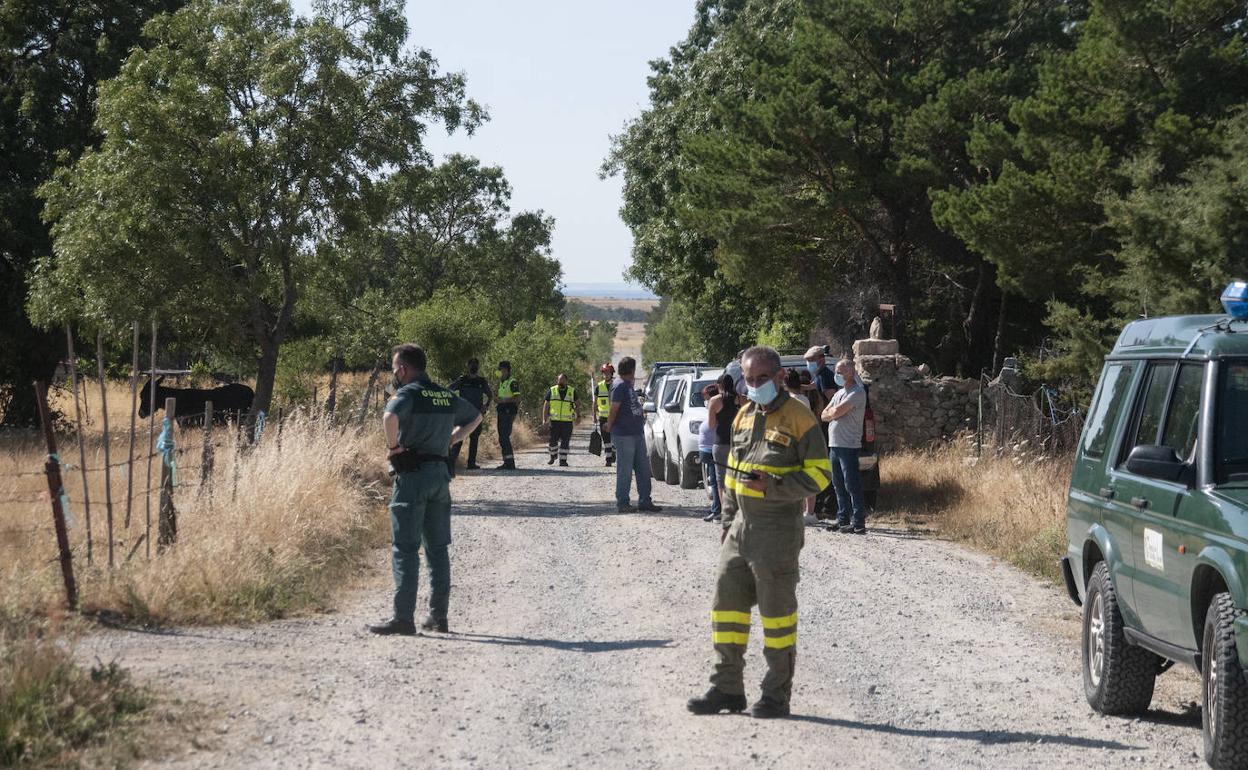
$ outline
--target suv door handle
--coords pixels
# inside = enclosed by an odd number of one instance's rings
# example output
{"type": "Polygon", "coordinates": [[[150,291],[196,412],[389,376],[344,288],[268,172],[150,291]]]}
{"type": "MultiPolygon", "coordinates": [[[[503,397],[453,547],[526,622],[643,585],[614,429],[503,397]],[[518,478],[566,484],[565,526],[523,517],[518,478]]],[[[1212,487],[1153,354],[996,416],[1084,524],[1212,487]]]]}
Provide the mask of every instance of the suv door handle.
{"type": "Polygon", "coordinates": [[[1112,500],[1115,495],[1115,490],[1111,487],[1102,487],[1099,491],[1100,496],[1108,500],[1112,500]]]}
{"type": "Polygon", "coordinates": [[[1131,497],[1131,504],[1135,507],[1142,509],[1147,508],[1150,502],[1145,498],[1141,497],[1131,497]]]}

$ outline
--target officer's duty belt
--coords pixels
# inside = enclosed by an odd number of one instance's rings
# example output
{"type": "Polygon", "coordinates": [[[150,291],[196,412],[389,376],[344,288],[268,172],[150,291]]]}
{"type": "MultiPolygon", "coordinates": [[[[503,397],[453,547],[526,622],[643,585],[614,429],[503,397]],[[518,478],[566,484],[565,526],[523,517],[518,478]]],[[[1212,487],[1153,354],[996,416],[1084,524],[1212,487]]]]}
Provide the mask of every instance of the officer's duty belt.
{"type": "Polygon", "coordinates": [[[445,456],[421,453],[406,450],[391,457],[390,464],[394,473],[418,470],[425,463],[437,462],[446,463],[447,459],[445,456]]]}

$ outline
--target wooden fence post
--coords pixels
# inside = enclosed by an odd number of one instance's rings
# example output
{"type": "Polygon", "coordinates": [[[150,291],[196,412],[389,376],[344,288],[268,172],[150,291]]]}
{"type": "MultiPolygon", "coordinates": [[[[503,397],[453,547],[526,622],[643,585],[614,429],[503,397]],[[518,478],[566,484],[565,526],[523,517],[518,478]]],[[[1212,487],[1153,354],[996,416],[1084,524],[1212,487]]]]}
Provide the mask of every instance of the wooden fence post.
{"type": "Polygon", "coordinates": [[[332,360],[331,367],[331,376],[328,387],[328,394],[324,410],[332,419],[336,411],[337,393],[337,384],[339,369],[339,357],[335,356],[332,360]]]}
{"type": "Polygon", "coordinates": [[[89,566],[93,564],[93,540],[89,496],[89,485],[85,452],[85,436],[76,375],[76,359],[71,328],[67,322],[65,327],[67,336],[69,363],[74,400],[81,474],[83,486],[83,500],[86,531],[87,561],[89,566]]]}
{"type": "MultiPolygon", "coordinates": [[[[162,458],[160,502],[158,516],[158,553],[176,542],[177,530],[176,511],[173,500],[173,477],[171,463],[162,458]]],[[[173,437],[176,424],[176,399],[171,397],[165,401],[165,417],[171,424],[166,446],[161,450],[172,455],[176,450],[173,437]]]]}
{"type": "Polygon", "coordinates": [[[127,466],[127,493],[124,520],[124,526],[128,539],[131,522],[134,482],[134,453],[136,430],[138,395],[137,383],[139,375],[139,325],[136,320],[132,325],[133,339],[132,343],[131,406],[127,466]]]}
{"type": "Polygon", "coordinates": [[[110,569],[114,568],[114,533],[111,488],[110,443],[105,372],[103,354],[103,334],[101,330],[97,334],[97,342],[96,353],[101,392],[101,415],[103,428],[104,474],[104,479],[106,514],[106,526],[108,537],[108,563],[110,569]]]}
{"type": "Polygon", "coordinates": [[[47,404],[47,392],[45,383],[35,382],[38,407],[48,453],[45,468],[59,553],[59,557],[66,594],[68,608],[72,610],[77,608],[77,592],[73,569],[72,559],[62,501],[64,490],[61,476],[55,436],[47,404]]]}
{"type": "Polygon", "coordinates": [[[366,389],[361,399],[361,406],[357,421],[359,425],[363,425],[367,414],[368,406],[371,394],[380,372],[382,364],[380,359],[371,372],[366,389]]]}
{"type": "Polygon", "coordinates": [[[153,317],[151,328],[151,343],[149,365],[149,440],[145,489],[145,551],[146,558],[151,559],[151,527],[152,521],[151,512],[152,468],[155,440],[155,415],[156,383],[157,325],[153,317]]]}
{"type": "Polygon", "coordinates": [[[214,452],[212,444],[213,406],[211,401],[205,402],[203,437],[203,447],[201,465],[201,485],[206,485],[212,473],[214,461],[214,452]]]}

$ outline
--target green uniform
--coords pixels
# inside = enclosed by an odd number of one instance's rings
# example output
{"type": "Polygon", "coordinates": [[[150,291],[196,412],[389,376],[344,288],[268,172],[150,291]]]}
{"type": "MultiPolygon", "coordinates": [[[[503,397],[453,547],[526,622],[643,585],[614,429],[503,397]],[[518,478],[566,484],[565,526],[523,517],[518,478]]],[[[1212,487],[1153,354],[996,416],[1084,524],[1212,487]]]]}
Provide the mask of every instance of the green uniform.
{"type": "Polygon", "coordinates": [[[762,684],[762,694],[788,704],[796,655],[797,615],[796,585],[799,579],[799,554],[805,540],[801,500],[822,490],[830,483],[831,468],[820,424],[806,407],[782,392],[766,414],[753,402],[740,410],[734,420],[722,512],[723,525],[728,531],[721,548],[712,614],[712,633],[717,662],[710,682],[724,694],[744,694],[743,672],[752,608],[757,603],[764,637],[764,655],[768,668],[762,684]],[[746,487],[745,483],[750,472],[770,474],[765,494],[746,487]]]}
{"type": "Polygon", "coordinates": [[[450,567],[448,547],[451,542],[449,472],[445,461],[453,428],[470,423],[479,413],[469,402],[425,378],[400,387],[385,409],[399,418],[398,443],[410,452],[431,457],[414,470],[398,472],[394,475],[392,498],[389,506],[392,526],[392,566],[395,583],[394,619],[413,620],[419,577],[419,551],[423,541],[430,574],[430,615],[439,620],[447,618],[450,583],[450,567]]]}

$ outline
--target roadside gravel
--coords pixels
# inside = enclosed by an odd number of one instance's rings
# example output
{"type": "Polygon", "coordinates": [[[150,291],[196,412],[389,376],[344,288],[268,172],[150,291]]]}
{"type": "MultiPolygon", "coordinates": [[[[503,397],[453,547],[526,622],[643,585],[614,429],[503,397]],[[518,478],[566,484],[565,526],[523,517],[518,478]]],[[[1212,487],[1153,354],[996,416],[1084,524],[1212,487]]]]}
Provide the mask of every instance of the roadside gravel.
{"type": "MultiPolygon", "coordinates": [[[[167,632],[109,631],[87,637],[78,648],[84,659],[116,660],[156,687],[207,707],[210,716],[163,765],[174,767],[776,767],[1171,767],[1201,765],[1196,675],[1179,669],[1162,677],[1152,713],[1137,721],[1095,716],[1083,700],[1079,669],[1077,609],[1059,592],[989,557],[881,525],[865,538],[808,530],[800,588],[800,648],[791,720],[759,723],[746,716],[691,717],[683,701],[705,690],[710,667],[709,599],[718,544],[717,526],[701,522],[704,493],[657,484],[661,514],[615,514],[612,474],[584,451],[588,433],[577,434],[571,468],[548,468],[541,449],[522,453],[519,472],[480,471],[454,481],[452,635],[374,639],[363,625],[387,616],[391,598],[387,551],[377,551],[367,584],[342,596],[340,612],[243,628],[176,629],[167,632]]],[[[751,698],[756,697],[763,661],[756,622],[746,675],[751,698]]]]}

